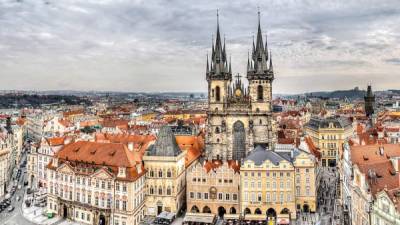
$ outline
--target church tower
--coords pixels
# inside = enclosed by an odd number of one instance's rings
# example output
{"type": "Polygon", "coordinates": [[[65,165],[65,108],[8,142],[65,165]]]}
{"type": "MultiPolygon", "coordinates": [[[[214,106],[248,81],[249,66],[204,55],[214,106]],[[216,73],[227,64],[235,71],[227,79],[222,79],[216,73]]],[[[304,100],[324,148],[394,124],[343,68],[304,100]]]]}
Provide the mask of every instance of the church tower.
{"type": "Polygon", "coordinates": [[[367,117],[371,118],[372,114],[373,116],[374,111],[375,97],[372,92],[372,88],[370,84],[369,83],[367,90],[366,96],[364,96],[365,106],[365,112],[367,117]]]}
{"type": "Polygon", "coordinates": [[[267,40],[267,37],[265,41],[265,47],[264,45],[261,28],[260,16],[260,12],[258,12],[258,26],[256,42],[255,44],[253,39],[251,59],[248,58],[247,67],[247,77],[249,85],[249,92],[251,104],[251,109],[249,113],[252,117],[254,129],[254,138],[253,136],[254,145],[260,144],[272,149],[273,147],[274,137],[272,131],[272,81],[274,80],[274,76],[272,60],[272,55],[269,53],[267,40]]]}
{"type": "Polygon", "coordinates": [[[211,64],[209,64],[209,58],[207,54],[207,60],[206,75],[208,83],[208,98],[209,108],[216,111],[223,110],[224,106],[224,101],[226,101],[226,97],[228,92],[229,85],[232,78],[230,62],[228,67],[228,64],[226,55],[225,42],[225,38],[222,46],[219,25],[219,16],[217,11],[217,27],[215,45],[213,41],[212,47],[211,60],[211,64]]]}
{"type": "Polygon", "coordinates": [[[252,112],[266,112],[271,111],[272,89],[272,83],[274,76],[271,54],[268,54],[267,39],[264,46],[261,29],[260,18],[260,12],[258,12],[258,29],[257,34],[256,45],[253,39],[253,45],[252,50],[251,59],[248,59],[247,68],[247,78],[249,82],[249,87],[252,104],[252,112]]]}
{"type": "Polygon", "coordinates": [[[273,78],[272,61],[266,44],[263,44],[260,21],[260,13],[259,15],[258,32],[256,45],[253,43],[252,57],[248,59],[247,76],[249,86],[245,88],[245,84],[242,80],[240,74],[235,75],[235,81],[232,83],[232,75],[231,64],[227,59],[226,55],[225,40],[222,45],[220,34],[219,23],[217,18],[217,32],[215,41],[212,45],[211,63],[208,58],[207,59],[206,75],[208,83],[208,108],[207,133],[205,142],[206,146],[206,155],[208,159],[236,160],[240,161],[257,145],[262,145],[272,150],[273,146],[271,99],[272,90],[271,86],[273,78]]]}

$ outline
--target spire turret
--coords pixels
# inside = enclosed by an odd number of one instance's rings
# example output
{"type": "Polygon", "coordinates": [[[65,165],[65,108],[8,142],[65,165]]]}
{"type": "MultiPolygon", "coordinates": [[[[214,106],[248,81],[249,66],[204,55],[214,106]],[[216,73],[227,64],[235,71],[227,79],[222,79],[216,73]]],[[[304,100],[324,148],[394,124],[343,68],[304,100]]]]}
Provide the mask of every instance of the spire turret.
{"type": "Polygon", "coordinates": [[[219,20],[219,13],[217,9],[217,26],[215,42],[215,44],[213,40],[212,47],[211,62],[211,66],[212,65],[210,69],[207,73],[207,79],[217,79],[230,80],[231,78],[231,72],[229,72],[229,69],[226,54],[225,35],[224,37],[223,44],[220,33],[219,20]]]}
{"type": "MultiPolygon", "coordinates": [[[[252,56],[249,64],[251,65],[247,70],[247,75],[248,79],[268,79],[272,80],[273,78],[273,74],[272,70],[268,68],[268,61],[269,59],[268,52],[267,35],[265,38],[265,47],[264,44],[262,35],[261,24],[261,17],[259,9],[258,12],[258,24],[256,40],[254,43],[254,35],[253,38],[253,45],[252,56]]],[[[271,66],[272,62],[270,62],[271,66]]]]}
{"type": "Polygon", "coordinates": [[[206,72],[209,73],[209,62],[208,57],[209,59],[208,54],[207,52],[207,63],[206,72]]]}

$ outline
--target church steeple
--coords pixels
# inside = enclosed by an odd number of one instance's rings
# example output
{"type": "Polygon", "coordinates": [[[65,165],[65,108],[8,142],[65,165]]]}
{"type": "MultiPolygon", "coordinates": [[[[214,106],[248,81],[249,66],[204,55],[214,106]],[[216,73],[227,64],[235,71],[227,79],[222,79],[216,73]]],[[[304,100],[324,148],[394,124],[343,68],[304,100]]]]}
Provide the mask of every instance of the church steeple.
{"type": "MultiPolygon", "coordinates": [[[[253,65],[247,68],[247,76],[249,80],[260,79],[264,79],[273,80],[273,71],[268,66],[268,59],[269,61],[268,51],[267,36],[266,38],[265,47],[264,44],[262,35],[261,24],[261,20],[260,11],[258,11],[258,27],[256,41],[254,44],[254,36],[253,39],[253,47],[251,60],[250,65],[253,65]]],[[[270,62],[270,65],[272,65],[272,62],[270,62]]]]}
{"type": "Polygon", "coordinates": [[[367,91],[366,95],[364,96],[365,106],[365,112],[367,117],[371,117],[374,113],[375,96],[374,95],[372,91],[372,89],[371,84],[368,84],[367,91]]]}
{"type": "Polygon", "coordinates": [[[212,43],[211,65],[212,65],[210,69],[207,73],[207,79],[215,79],[230,80],[231,78],[231,74],[229,71],[226,53],[225,36],[224,38],[223,45],[222,42],[220,33],[219,20],[219,14],[217,9],[217,28],[215,42],[212,43]]]}

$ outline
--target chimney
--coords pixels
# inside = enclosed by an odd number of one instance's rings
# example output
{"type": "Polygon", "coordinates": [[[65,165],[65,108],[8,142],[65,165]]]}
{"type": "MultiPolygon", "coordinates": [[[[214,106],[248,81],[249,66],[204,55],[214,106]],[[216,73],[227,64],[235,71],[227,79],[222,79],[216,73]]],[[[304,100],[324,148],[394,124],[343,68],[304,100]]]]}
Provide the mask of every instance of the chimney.
{"type": "Polygon", "coordinates": [[[133,142],[129,142],[128,144],[128,148],[131,152],[132,151],[134,150],[134,146],[133,142]]]}
{"type": "Polygon", "coordinates": [[[379,153],[382,157],[384,154],[384,148],[382,144],[379,148],[379,153]]]}
{"type": "Polygon", "coordinates": [[[140,163],[137,163],[136,165],[136,169],[139,174],[142,172],[142,167],[140,163]]]}

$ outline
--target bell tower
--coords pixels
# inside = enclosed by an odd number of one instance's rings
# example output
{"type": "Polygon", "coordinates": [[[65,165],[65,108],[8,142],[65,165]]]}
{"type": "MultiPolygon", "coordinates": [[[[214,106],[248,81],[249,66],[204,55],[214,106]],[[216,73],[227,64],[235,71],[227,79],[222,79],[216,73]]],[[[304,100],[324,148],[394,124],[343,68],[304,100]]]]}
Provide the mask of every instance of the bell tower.
{"type": "Polygon", "coordinates": [[[225,38],[222,46],[219,25],[219,16],[217,10],[217,29],[215,43],[212,44],[211,63],[209,63],[209,57],[207,54],[207,62],[206,75],[208,83],[208,95],[209,111],[220,111],[224,110],[224,103],[228,94],[228,91],[231,80],[232,79],[231,64],[228,65],[228,61],[226,55],[225,42],[225,38]]]}
{"type": "Polygon", "coordinates": [[[252,106],[251,108],[253,112],[268,112],[272,110],[271,102],[272,98],[272,82],[274,78],[274,75],[272,63],[272,58],[271,54],[268,54],[267,39],[264,46],[261,29],[260,18],[260,12],[258,12],[258,30],[257,34],[256,45],[253,38],[253,45],[252,49],[251,60],[248,56],[247,71],[247,78],[249,82],[249,87],[250,95],[252,106]]]}
{"type": "Polygon", "coordinates": [[[260,21],[260,13],[258,10],[258,28],[256,42],[255,44],[253,39],[253,43],[251,55],[248,56],[247,71],[247,77],[249,85],[249,96],[251,105],[249,114],[250,114],[253,121],[253,127],[252,131],[253,135],[253,146],[260,144],[272,149],[275,141],[272,129],[272,83],[274,79],[274,75],[272,61],[272,56],[270,52],[268,55],[268,45],[266,39],[264,47],[260,21]]]}

